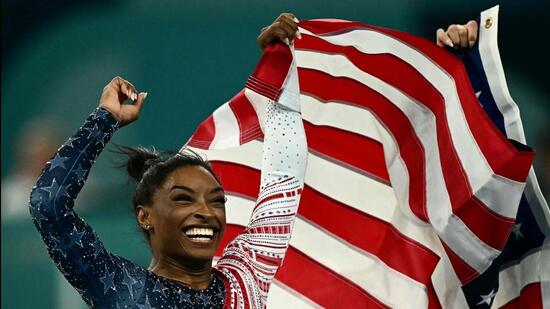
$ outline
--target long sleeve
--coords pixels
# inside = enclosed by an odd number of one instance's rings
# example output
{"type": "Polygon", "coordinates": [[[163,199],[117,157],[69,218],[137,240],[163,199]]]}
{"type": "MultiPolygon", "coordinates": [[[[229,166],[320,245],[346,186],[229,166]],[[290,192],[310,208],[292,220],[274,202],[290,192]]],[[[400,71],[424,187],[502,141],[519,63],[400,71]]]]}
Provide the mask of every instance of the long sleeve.
{"type": "Polygon", "coordinates": [[[223,255],[215,267],[225,274],[230,282],[231,304],[225,304],[234,308],[246,307],[253,308],[265,308],[269,288],[275,274],[282,263],[289,244],[294,220],[297,213],[300,197],[304,184],[307,155],[307,144],[300,111],[299,95],[295,65],[291,69],[290,77],[281,96],[277,102],[270,99],[266,107],[266,115],[264,125],[264,137],[260,192],[248,224],[243,233],[237,236],[225,249],[223,255]]]}
{"type": "Polygon", "coordinates": [[[91,167],[95,160],[118,127],[118,123],[108,111],[99,108],[88,117],[84,125],[79,129],[77,133],[65,142],[46,165],[30,195],[30,212],[34,223],[47,247],[49,254],[57,266],[70,283],[77,289],[87,303],[92,307],[96,302],[95,298],[104,295],[105,289],[110,290],[115,289],[113,282],[113,273],[109,271],[113,264],[113,256],[108,253],[95,233],[73,210],[74,200],[84,184],[91,167]]]}

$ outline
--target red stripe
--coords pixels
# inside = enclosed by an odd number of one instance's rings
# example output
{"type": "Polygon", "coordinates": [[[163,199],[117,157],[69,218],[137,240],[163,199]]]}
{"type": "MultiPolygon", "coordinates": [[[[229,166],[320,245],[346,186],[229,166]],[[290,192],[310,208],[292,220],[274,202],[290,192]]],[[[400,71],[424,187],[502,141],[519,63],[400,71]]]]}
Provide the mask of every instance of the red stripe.
{"type": "MultiPolygon", "coordinates": [[[[451,75],[455,81],[460,101],[470,129],[483,154],[487,159],[493,171],[498,174],[517,181],[524,182],[527,176],[534,156],[533,152],[520,152],[503,136],[484,111],[478,102],[467,75],[466,70],[458,58],[428,40],[398,31],[351,22],[334,22],[330,23],[317,21],[303,21],[299,25],[314,33],[344,32],[349,30],[348,27],[370,29],[392,36],[412,46],[430,58],[451,75]]],[[[300,49],[301,40],[297,40],[296,45],[300,49]]]]}
{"type": "Polygon", "coordinates": [[[542,295],[541,290],[541,286],[540,282],[536,282],[527,285],[523,287],[520,293],[520,296],[512,300],[499,308],[503,309],[518,309],[527,308],[532,309],[543,308],[542,295]]]}
{"type": "Polygon", "coordinates": [[[465,262],[442,241],[442,244],[445,251],[446,252],[452,266],[456,273],[458,278],[461,282],[464,286],[465,285],[479,275],[476,270],[471,267],[465,262]]]}
{"type": "MultiPolygon", "coordinates": [[[[231,307],[231,292],[230,285],[228,280],[223,280],[225,291],[225,295],[223,308],[226,309],[230,309],[231,307]]],[[[213,271],[218,273],[218,274],[221,278],[225,278],[225,274],[219,270],[215,268],[213,268],[213,271]]]]}
{"type": "Polygon", "coordinates": [[[197,129],[188,142],[189,146],[198,148],[203,149],[208,149],[214,138],[216,132],[215,127],[214,120],[211,114],[197,129]]]}
{"type": "Polygon", "coordinates": [[[521,182],[525,182],[534,157],[534,152],[530,151],[518,151],[499,130],[494,124],[478,102],[470,82],[466,71],[460,60],[436,45],[430,41],[407,34],[391,30],[381,28],[373,27],[375,29],[393,36],[409,44],[413,45],[437,63],[445,70],[452,75],[457,87],[459,98],[470,129],[474,137],[482,152],[487,159],[492,169],[495,173],[513,180],[521,182]]]}
{"type": "MultiPolygon", "coordinates": [[[[502,249],[505,244],[514,220],[503,216],[493,211],[474,197],[468,181],[452,142],[445,111],[445,103],[442,97],[430,83],[411,66],[395,56],[386,54],[378,55],[370,55],[361,53],[352,47],[342,47],[331,44],[321,39],[306,35],[299,43],[303,46],[324,52],[343,54],[360,69],[381,79],[405,93],[431,110],[436,117],[436,131],[442,169],[448,193],[450,198],[453,211],[481,240],[493,248],[502,249]],[[407,79],[402,78],[407,75],[407,79]]],[[[411,177],[411,182],[415,181],[411,177]]]]}
{"type": "Polygon", "coordinates": [[[414,214],[423,221],[428,222],[428,218],[426,210],[425,183],[425,162],[424,150],[407,117],[395,106],[380,94],[352,79],[341,77],[333,77],[318,71],[300,68],[298,71],[302,93],[311,94],[324,101],[341,102],[371,110],[392,133],[398,145],[401,156],[407,167],[410,179],[409,192],[409,204],[414,214]]]}
{"type": "Polygon", "coordinates": [[[266,97],[276,101],[278,100],[280,93],[280,89],[266,83],[258,79],[253,76],[250,76],[245,85],[245,87],[250,89],[266,97]]]}
{"type": "Polygon", "coordinates": [[[263,55],[255,69],[254,73],[252,75],[253,77],[258,79],[274,88],[278,89],[282,88],[284,82],[288,73],[293,57],[289,47],[279,42],[271,44],[266,48],[263,55]]]}
{"type": "Polygon", "coordinates": [[[320,125],[311,124],[311,122],[303,121],[309,149],[315,151],[316,153],[333,161],[336,160],[346,167],[357,169],[389,185],[389,177],[384,157],[383,148],[382,144],[375,140],[355,133],[336,128],[320,125]]]}
{"type": "MultiPolygon", "coordinates": [[[[291,246],[287,252],[281,270],[276,274],[276,279],[323,307],[328,308],[388,308],[381,303],[363,289],[346,278],[327,268],[291,246]]],[[[226,235],[237,235],[244,230],[241,226],[231,224],[227,224],[226,229],[226,233],[219,247],[225,247],[230,240],[226,235]]]]}
{"type": "Polygon", "coordinates": [[[261,131],[258,118],[256,112],[254,108],[248,100],[244,93],[244,88],[228,103],[235,116],[237,120],[240,134],[239,143],[243,144],[255,139],[262,137],[263,135],[261,131]]]}
{"type": "MultiPolygon", "coordinates": [[[[381,220],[361,212],[344,204],[334,200],[306,185],[302,193],[298,216],[314,223],[338,237],[359,248],[377,256],[388,266],[427,286],[430,301],[438,305],[437,298],[432,286],[430,277],[440,258],[421,244],[400,233],[395,227],[381,220]]],[[[260,172],[254,169],[237,164],[224,162],[211,162],[216,173],[227,175],[228,179],[222,179],[226,192],[253,193],[260,183],[260,172]],[[246,183],[238,180],[247,179],[246,183]]],[[[255,194],[247,196],[252,199],[256,198],[255,194]]]]}

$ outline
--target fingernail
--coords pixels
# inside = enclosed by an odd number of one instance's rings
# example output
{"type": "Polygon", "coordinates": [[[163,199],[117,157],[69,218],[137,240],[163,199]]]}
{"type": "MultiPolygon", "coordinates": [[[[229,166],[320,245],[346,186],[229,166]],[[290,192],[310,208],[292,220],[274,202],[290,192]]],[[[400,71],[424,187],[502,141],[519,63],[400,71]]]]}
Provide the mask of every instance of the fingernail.
{"type": "Polygon", "coordinates": [[[145,100],[148,94],[147,92],[144,92],[143,97],[144,101],[145,100]]]}
{"type": "Polygon", "coordinates": [[[454,47],[454,45],[450,39],[446,39],[444,43],[449,46],[452,47],[454,47]]]}
{"type": "Polygon", "coordinates": [[[299,30],[297,30],[296,32],[296,36],[299,40],[300,39],[302,38],[301,34],[299,30]]]}
{"type": "Polygon", "coordinates": [[[289,39],[287,38],[285,38],[284,41],[286,45],[290,45],[289,39]]]}
{"type": "Polygon", "coordinates": [[[299,21],[295,16],[293,20],[297,23],[299,23],[299,21]]]}
{"type": "Polygon", "coordinates": [[[476,43],[474,42],[476,41],[469,41],[469,45],[471,49],[474,45],[476,43]]]}

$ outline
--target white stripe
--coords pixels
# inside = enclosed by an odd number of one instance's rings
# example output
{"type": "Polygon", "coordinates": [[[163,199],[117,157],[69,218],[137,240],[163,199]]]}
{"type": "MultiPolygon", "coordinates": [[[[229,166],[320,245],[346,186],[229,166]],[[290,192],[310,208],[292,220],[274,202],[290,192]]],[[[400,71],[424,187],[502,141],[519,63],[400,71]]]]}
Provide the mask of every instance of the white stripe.
{"type": "MultiPolygon", "coordinates": [[[[490,89],[492,95],[499,110],[503,117],[507,137],[518,141],[524,144],[527,144],[521,120],[519,108],[510,95],[506,81],[503,67],[501,62],[497,39],[498,31],[498,16],[499,6],[497,5],[481,13],[480,19],[482,23],[488,18],[492,18],[493,22],[491,28],[480,27],[479,34],[479,48],[480,56],[490,89]]],[[[550,211],[547,203],[542,193],[533,168],[531,168],[525,190],[525,194],[530,207],[534,214],[538,225],[545,236],[550,237],[550,211]]]]}
{"type": "Polygon", "coordinates": [[[300,308],[322,308],[298,292],[295,291],[280,281],[274,280],[270,286],[269,293],[267,299],[267,308],[283,308],[287,309],[300,308]]]}
{"type": "Polygon", "coordinates": [[[213,114],[213,118],[215,126],[215,135],[213,140],[209,148],[212,149],[220,149],[239,146],[240,133],[238,123],[236,117],[230,107],[228,102],[216,109],[213,114]]]}
{"type": "MultiPolygon", "coordinates": [[[[301,251],[314,260],[358,285],[380,301],[392,307],[403,308],[410,308],[427,307],[427,293],[424,286],[387,266],[375,256],[367,252],[352,247],[343,243],[310,223],[298,217],[295,221],[290,245],[301,251]],[[342,257],[345,257],[346,263],[342,263],[342,257]]],[[[228,200],[226,210],[227,222],[233,224],[246,225],[249,221],[231,221],[243,217],[237,214],[233,215],[232,212],[240,212],[251,213],[254,206],[254,201],[235,196],[228,195],[228,200]]]]}
{"type": "MultiPolygon", "coordinates": [[[[395,226],[404,235],[418,242],[439,256],[442,252],[440,241],[431,226],[418,224],[406,217],[399,209],[392,188],[352,170],[348,169],[310,153],[309,152],[305,183],[314,189],[340,202],[395,226]]],[[[208,160],[215,160],[236,163],[259,170],[261,166],[262,143],[258,141],[252,141],[237,148],[222,150],[212,150],[206,151],[199,149],[191,148],[199,153],[205,153],[208,160]]]]}
{"type": "Polygon", "coordinates": [[[525,137],[518,107],[510,95],[507,85],[498,48],[497,38],[498,32],[498,15],[499,7],[498,5],[482,12],[480,18],[481,25],[485,25],[485,19],[492,18],[492,26],[488,28],[481,26],[479,28],[479,49],[481,61],[485,72],[491,93],[499,110],[503,116],[506,132],[508,137],[526,145],[525,137]]]}
{"type": "MultiPolygon", "coordinates": [[[[409,186],[409,179],[407,170],[398,150],[395,141],[378,119],[368,110],[350,105],[334,102],[322,102],[312,96],[301,94],[302,114],[303,119],[308,121],[313,124],[327,126],[354,133],[373,139],[383,144],[384,150],[385,162],[391,162],[387,164],[388,171],[395,176],[393,180],[393,186],[398,203],[397,204],[399,208],[403,213],[405,217],[411,220],[416,224],[422,226],[428,224],[417,218],[407,206],[409,198],[408,190],[409,186]]],[[[378,194],[375,192],[369,192],[369,194],[378,194]]],[[[397,218],[405,219],[401,215],[397,218]]]]}
{"type": "MultiPolygon", "coordinates": [[[[315,69],[334,76],[344,76],[355,80],[378,92],[389,100],[405,114],[409,120],[424,149],[424,159],[426,166],[426,205],[430,221],[438,234],[449,247],[466,262],[479,272],[483,272],[500,252],[484,243],[452,212],[450,199],[446,188],[440,161],[438,143],[436,133],[435,117],[431,111],[407,96],[397,89],[377,78],[360,70],[342,55],[331,55],[306,51],[296,51],[297,60],[300,67],[315,69]]],[[[408,188],[398,188],[396,184],[403,175],[392,174],[392,169],[389,169],[392,182],[395,189],[401,191],[408,190],[408,188]]],[[[394,162],[389,161],[386,165],[391,166],[394,162]]]]}
{"type": "Polygon", "coordinates": [[[461,287],[461,283],[458,278],[447,255],[443,254],[432,274],[431,278],[434,289],[441,304],[441,308],[452,308],[461,309],[469,307],[466,299],[461,287]]]}
{"type": "MultiPolygon", "coordinates": [[[[513,181],[503,181],[503,177],[495,177],[493,172],[478,146],[469,128],[460,103],[455,83],[451,76],[419,51],[401,42],[396,39],[372,30],[358,29],[348,32],[330,36],[322,36],[321,38],[333,44],[343,46],[352,46],[364,53],[373,54],[390,53],[411,65],[433,85],[444,98],[446,114],[453,143],[466,173],[472,190],[481,201],[495,212],[507,217],[514,218],[516,214],[520,196],[517,196],[516,192],[522,192],[524,184],[513,181]],[[499,196],[505,196],[505,198],[495,200],[492,194],[485,193],[499,192],[499,196]],[[483,186],[488,188],[482,190],[483,186]],[[480,195],[476,193],[481,190],[480,195]],[[505,191],[500,188],[507,188],[505,191]]],[[[303,34],[313,35],[312,33],[304,29],[303,34]]],[[[297,65],[302,66],[299,59],[297,65]]]]}
{"type": "Polygon", "coordinates": [[[262,95],[258,94],[258,93],[247,88],[245,88],[244,94],[255,110],[256,114],[258,118],[260,127],[263,133],[265,132],[264,127],[266,116],[266,109],[269,99],[262,95]]]}
{"type": "Polygon", "coordinates": [[[497,309],[510,301],[520,296],[520,292],[526,285],[537,282],[550,282],[550,245],[546,241],[539,252],[537,251],[523,258],[519,264],[507,268],[499,272],[499,288],[494,300],[492,307],[497,309]]]}

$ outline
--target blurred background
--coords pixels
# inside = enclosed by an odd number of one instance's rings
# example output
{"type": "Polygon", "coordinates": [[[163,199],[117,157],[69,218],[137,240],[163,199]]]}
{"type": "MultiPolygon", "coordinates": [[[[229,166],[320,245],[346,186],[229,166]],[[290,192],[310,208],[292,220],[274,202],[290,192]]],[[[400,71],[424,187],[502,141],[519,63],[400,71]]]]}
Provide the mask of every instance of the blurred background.
{"type": "MultiPolygon", "coordinates": [[[[132,82],[138,90],[150,93],[138,122],[117,132],[112,141],[118,144],[155,146],[159,149],[179,149],[196,128],[213,110],[240,90],[261,54],[255,40],[260,30],[283,12],[292,12],[300,19],[323,18],[341,18],[395,29],[434,39],[436,28],[477,18],[479,12],[500,2],[499,44],[510,91],[520,107],[528,143],[539,152],[535,166],[547,201],[550,190],[550,91],[547,78],[549,66],[544,47],[550,6],[546,1],[417,1],[379,0],[365,1],[349,0],[327,1],[197,1],[49,0],[2,0],[1,132],[2,224],[1,228],[2,308],[84,308],[83,302],[55,269],[30,219],[27,206],[28,194],[42,167],[60,144],[74,132],[97,105],[103,87],[117,74],[132,82]]],[[[123,172],[114,167],[119,161],[115,154],[106,151],[100,157],[77,203],[77,211],[94,227],[108,249],[144,266],[148,266],[149,252],[136,227],[130,201],[133,188],[123,172]]]]}

